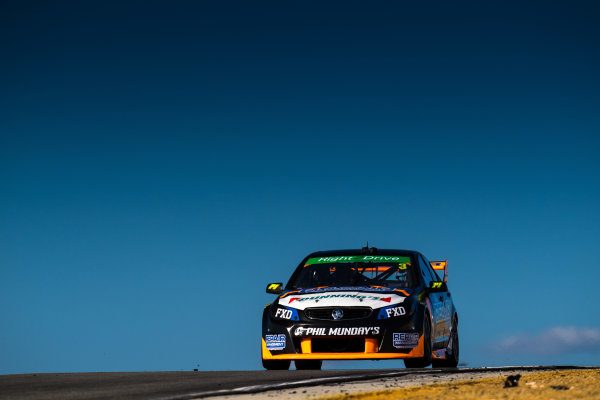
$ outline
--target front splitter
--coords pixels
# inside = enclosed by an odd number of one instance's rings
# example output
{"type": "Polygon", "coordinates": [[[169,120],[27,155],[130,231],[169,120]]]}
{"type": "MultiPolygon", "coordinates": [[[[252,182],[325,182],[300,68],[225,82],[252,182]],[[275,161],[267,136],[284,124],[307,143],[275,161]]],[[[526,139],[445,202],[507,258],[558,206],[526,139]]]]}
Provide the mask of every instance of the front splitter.
{"type": "Polygon", "coordinates": [[[273,355],[267,348],[264,338],[262,338],[262,358],[265,360],[301,360],[306,359],[329,360],[366,360],[389,359],[419,358],[424,356],[424,346],[422,335],[416,347],[408,353],[390,353],[368,352],[338,353],[293,353],[273,355]]]}

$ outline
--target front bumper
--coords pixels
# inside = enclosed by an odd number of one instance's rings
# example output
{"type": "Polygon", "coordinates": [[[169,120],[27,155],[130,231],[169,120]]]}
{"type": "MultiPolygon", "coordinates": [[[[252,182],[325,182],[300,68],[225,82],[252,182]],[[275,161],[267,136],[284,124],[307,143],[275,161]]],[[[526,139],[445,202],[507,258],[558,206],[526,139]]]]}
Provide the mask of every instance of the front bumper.
{"type": "Polygon", "coordinates": [[[299,360],[308,359],[331,360],[352,360],[365,359],[369,360],[384,359],[393,359],[418,358],[424,356],[424,349],[423,338],[421,334],[417,346],[407,353],[393,352],[378,352],[377,343],[377,338],[374,343],[371,338],[365,338],[365,348],[364,352],[341,352],[329,353],[325,352],[321,353],[313,353],[311,350],[311,344],[312,338],[302,339],[301,349],[301,353],[287,353],[273,354],[266,346],[265,338],[262,338],[262,358],[265,360],[299,360]]]}
{"type": "Polygon", "coordinates": [[[415,327],[422,327],[422,321],[414,321],[412,317],[386,320],[370,319],[331,323],[300,321],[295,323],[275,321],[266,314],[263,321],[262,350],[262,359],[267,360],[295,360],[312,359],[325,360],[392,359],[419,358],[424,356],[424,341],[422,333],[415,327]],[[333,343],[352,343],[349,345],[336,347],[333,343]],[[410,342],[401,342],[400,338],[411,337],[410,342]]]}

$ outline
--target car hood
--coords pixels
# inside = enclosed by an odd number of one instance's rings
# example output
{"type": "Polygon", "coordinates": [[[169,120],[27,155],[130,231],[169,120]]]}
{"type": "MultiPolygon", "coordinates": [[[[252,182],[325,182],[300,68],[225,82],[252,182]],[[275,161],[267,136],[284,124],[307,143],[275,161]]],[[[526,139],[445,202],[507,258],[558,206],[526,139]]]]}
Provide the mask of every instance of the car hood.
{"type": "Polygon", "coordinates": [[[311,307],[368,307],[376,309],[403,302],[410,293],[405,290],[401,290],[383,287],[330,287],[326,288],[322,288],[295,290],[289,291],[282,294],[278,301],[280,305],[301,310],[311,307]]]}

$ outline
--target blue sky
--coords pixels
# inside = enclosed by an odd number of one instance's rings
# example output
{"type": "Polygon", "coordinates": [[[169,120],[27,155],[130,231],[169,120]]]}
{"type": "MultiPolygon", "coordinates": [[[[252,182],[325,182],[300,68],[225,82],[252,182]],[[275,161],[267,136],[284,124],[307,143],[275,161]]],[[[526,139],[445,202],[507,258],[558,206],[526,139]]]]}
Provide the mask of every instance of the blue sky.
{"type": "MultiPolygon", "coordinates": [[[[2,62],[0,68],[0,283],[0,374],[33,372],[258,369],[261,310],[273,297],[263,292],[267,282],[286,280],[300,260],[311,251],[362,247],[367,240],[376,247],[418,249],[431,259],[449,259],[450,285],[460,316],[462,361],[474,366],[517,364],[598,364],[600,353],[600,317],[596,305],[595,263],[600,243],[600,107],[599,6],[584,2],[498,2],[364,3],[358,2],[278,3],[126,2],[78,3],[5,2],[0,6],[2,62]]],[[[398,367],[402,362],[326,363],[329,368],[398,367]]]]}

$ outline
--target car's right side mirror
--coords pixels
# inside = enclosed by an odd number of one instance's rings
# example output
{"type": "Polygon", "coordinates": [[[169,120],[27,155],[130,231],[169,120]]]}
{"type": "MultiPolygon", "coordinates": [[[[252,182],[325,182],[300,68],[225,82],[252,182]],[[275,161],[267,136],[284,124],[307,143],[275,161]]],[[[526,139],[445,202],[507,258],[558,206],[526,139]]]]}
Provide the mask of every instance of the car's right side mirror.
{"type": "Polygon", "coordinates": [[[429,292],[444,292],[448,290],[447,288],[447,284],[446,282],[436,281],[431,281],[429,286],[428,289],[429,292]]]}
{"type": "Polygon", "coordinates": [[[279,283],[270,283],[267,285],[266,292],[268,293],[280,295],[283,291],[283,285],[280,281],[279,283]]]}

